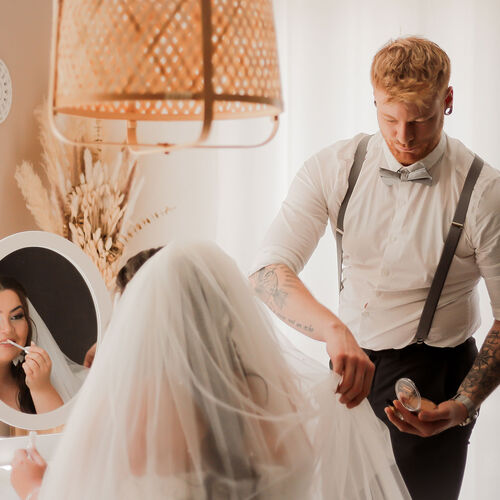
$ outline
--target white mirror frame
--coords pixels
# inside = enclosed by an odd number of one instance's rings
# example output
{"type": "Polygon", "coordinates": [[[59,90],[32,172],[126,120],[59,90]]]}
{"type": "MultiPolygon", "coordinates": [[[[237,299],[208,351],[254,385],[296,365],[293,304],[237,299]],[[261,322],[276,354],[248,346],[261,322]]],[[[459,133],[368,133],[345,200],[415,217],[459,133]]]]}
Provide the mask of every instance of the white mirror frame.
{"type": "MultiPolygon", "coordinates": [[[[0,261],[16,250],[31,247],[37,247],[52,250],[68,260],[78,271],[87,285],[94,304],[97,322],[97,344],[101,341],[104,330],[110,318],[112,307],[111,296],[107,289],[99,271],[90,258],[77,245],[62,237],[52,233],[41,231],[25,231],[8,236],[0,241],[0,261]]],[[[0,420],[14,427],[32,430],[44,430],[57,427],[65,423],[76,396],[65,404],[53,411],[40,414],[27,414],[12,408],[0,400],[0,420]]]]}

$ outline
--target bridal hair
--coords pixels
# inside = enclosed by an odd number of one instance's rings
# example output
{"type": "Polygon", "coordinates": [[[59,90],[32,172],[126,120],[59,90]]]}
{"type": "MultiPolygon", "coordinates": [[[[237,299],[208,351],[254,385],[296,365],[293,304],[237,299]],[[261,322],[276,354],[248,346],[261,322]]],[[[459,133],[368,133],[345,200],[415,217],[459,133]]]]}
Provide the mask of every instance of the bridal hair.
{"type": "Polygon", "coordinates": [[[146,261],[164,247],[159,245],[159,247],[151,248],[141,251],[129,258],[119,271],[116,278],[116,285],[120,293],[124,293],[123,292],[125,288],[128,283],[139,269],[146,261]]]}
{"type": "Polygon", "coordinates": [[[416,37],[408,37],[391,40],[378,51],[374,57],[371,68],[371,80],[373,87],[381,89],[388,93],[393,101],[414,103],[420,106],[426,101],[433,98],[437,95],[444,97],[449,84],[451,67],[448,55],[435,43],[427,39],[416,37]]]}
{"type": "MultiPolygon", "coordinates": [[[[25,382],[26,375],[22,367],[22,363],[15,364],[11,362],[10,369],[11,373],[15,380],[19,388],[18,399],[20,410],[25,413],[35,414],[36,412],[32,397],[29,389],[25,382]]],[[[0,276],[0,291],[11,290],[17,295],[21,303],[26,320],[28,324],[28,333],[26,343],[26,345],[30,345],[33,337],[33,332],[32,321],[29,315],[29,311],[26,292],[24,288],[18,281],[13,278],[5,276],[0,276]]]]}
{"type": "MultiPolygon", "coordinates": [[[[207,471],[204,481],[205,492],[208,499],[220,498],[216,495],[226,494],[230,498],[231,491],[225,483],[225,462],[229,461],[233,470],[234,480],[247,482],[252,498],[256,498],[259,475],[246,450],[245,437],[245,423],[242,415],[232,410],[239,406],[238,397],[230,391],[217,363],[204,364],[201,368],[194,354],[197,349],[192,343],[201,343],[207,353],[214,353],[221,348],[226,352],[222,358],[230,361],[231,369],[243,390],[250,396],[251,391],[248,384],[248,378],[254,376],[263,381],[267,393],[267,384],[260,375],[248,371],[239,352],[238,346],[232,335],[235,325],[224,300],[216,292],[213,296],[210,292],[213,287],[225,297],[227,291],[222,283],[209,283],[205,274],[196,270],[196,265],[188,265],[186,270],[192,277],[196,288],[198,284],[202,292],[190,290],[187,295],[190,304],[186,306],[192,311],[198,337],[187,336],[186,350],[194,379],[201,380],[207,377],[214,397],[218,400],[224,402],[227,407],[216,405],[215,407],[197,387],[195,382],[191,384],[191,390],[203,421],[210,422],[216,413],[218,421],[223,422],[228,432],[225,437],[227,443],[223,452],[212,426],[207,426],[206,434],[203,438],[201,448],[207,471]],[[210,330],[214,325],[222,340],[214,338],[210,330]],[[214,313],[208,325],[205,308],[214,313]]],[[[181,256],[181,264],[185,264],[181,256]]]]}

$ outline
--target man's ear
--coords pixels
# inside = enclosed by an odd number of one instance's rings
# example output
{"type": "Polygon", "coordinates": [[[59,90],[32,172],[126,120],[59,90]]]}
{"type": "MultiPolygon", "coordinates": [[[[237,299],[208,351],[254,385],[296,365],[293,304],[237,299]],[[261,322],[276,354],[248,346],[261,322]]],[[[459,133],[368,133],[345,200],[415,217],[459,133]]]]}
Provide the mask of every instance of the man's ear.
{"type": "Polygon", "coordinates": [[[451,114],[453,110],[453,87],[449,86],[446,92],[445,98],[444,103],[445,101],[445,109],[444,113],[447,115],[451,114]]]}

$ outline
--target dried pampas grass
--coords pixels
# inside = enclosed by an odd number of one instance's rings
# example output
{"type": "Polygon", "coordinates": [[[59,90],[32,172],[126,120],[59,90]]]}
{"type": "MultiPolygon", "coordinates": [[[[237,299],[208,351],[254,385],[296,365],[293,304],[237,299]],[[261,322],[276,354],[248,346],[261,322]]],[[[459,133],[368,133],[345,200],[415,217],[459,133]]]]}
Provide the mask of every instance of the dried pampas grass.
{"type": "MultiPolygon", "coordinates": [[[[116,276],[123,263],[124,248],[131,238],[147,225],[168,212],[169,208],[159,210],[135,225],[131,220],[136,202],[143,185],[143,179],[137,176],[135,163],[128,152],[118,152],[111,162],[103,162],[101,152],[65,145],[55,138],[49,129],[47,102],[37,112],[40,128],[40,138],[43,150],[41,166],[46,179],[45,184],[29,162],[24,162],[16,168],[15,179],[38,226],[43,230],[58,234],[75,243],[87,253],[99,269],[109,289],[114,290],[116,276]]],[[[101,131],[98,123],[89,128],[87,120],[78,121],[72,120],[70,135],[85,140],[99,140],[101,131]]]]}

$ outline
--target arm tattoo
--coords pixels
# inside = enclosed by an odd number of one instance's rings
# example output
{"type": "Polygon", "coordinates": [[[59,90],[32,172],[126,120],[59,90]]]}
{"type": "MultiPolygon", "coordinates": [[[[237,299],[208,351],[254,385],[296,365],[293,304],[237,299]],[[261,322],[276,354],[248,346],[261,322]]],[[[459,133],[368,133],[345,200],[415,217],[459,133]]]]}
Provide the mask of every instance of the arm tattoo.
{"type": "Polygon", "coordinates": [[[262,301],[276,313],[276,309],[282,309],[285,305],[288,293],[281,289],[280,290],[278,276],[276,272],[276,265],[272,265],[261,269],[256,273],[255,280],[255,291],[262,301]]]}
{"type": "Polygon", "coordinates": [[[475,360],[473,365],[460,387],[459,392],[463,393],[469,397],[477,404],[481,404],[492,391],[497,387],[500,382],[500,331],[494,328],[488,334],[478,355],[475,360]]]}
{"type": "Polygon", "coordinates": [[[267,266],[256,272],[251,278],[255,291],[261,300],[283,321],[298,330],[308,333],[314,332],[313,326],[289,317],[283,313],[283,309],[285,308],[289,294],[286,290],[290,290],[297,289],[297,276],[285,265],[278,264],[267,266]],[[277,271],[278,266],[280,270],[280,278],[277,271]]]}

